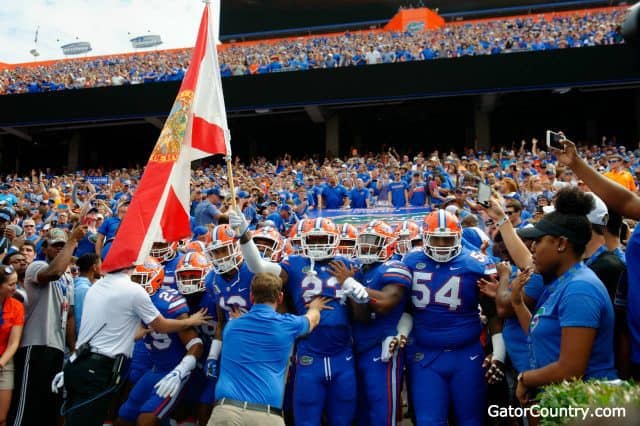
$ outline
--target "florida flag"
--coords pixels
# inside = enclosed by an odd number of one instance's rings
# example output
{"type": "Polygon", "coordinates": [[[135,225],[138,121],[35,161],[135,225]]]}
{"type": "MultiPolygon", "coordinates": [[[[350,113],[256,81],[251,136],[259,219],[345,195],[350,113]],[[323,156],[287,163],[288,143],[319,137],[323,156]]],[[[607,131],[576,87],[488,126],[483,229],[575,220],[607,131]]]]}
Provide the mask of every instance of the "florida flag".
{"type": "Polygon", "coordinates": [[[205,5],[191,62],[173,106],[147,164],[141,180],[102,267],[104,272],[114,271],[142,262],[148,254],[153,243],[157,241],[177,241],[191,234],[189,216],[191,162],[215,154],[221,154],[231,158],[230,140],[216,48],[219,36],[220,0],[205,5]]]}

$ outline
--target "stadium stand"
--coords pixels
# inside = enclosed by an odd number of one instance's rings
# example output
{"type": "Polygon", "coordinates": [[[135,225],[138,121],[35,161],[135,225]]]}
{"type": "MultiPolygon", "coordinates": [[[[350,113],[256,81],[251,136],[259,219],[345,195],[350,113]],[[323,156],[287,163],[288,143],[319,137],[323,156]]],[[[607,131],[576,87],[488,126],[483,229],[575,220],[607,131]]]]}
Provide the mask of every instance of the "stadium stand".
{"type": "MultiPolygon", "coordinates": [[[[618,29],[626,13],[623,7],[603,8],[448,23],[442,27],[414,32],[399,32],[382,29],[234,43],[225,43],[220,48],[220,64],[222,77],[315,69],[345,67],[481,55],[494,55],[514,52],[551,50],[617,44],[624,43],[618,29]]],[[[133,54],[9,65],[0,65],[0,94],[38,93],[52,91],[181,80],[189,64],[191,48],[133,54]]]]}

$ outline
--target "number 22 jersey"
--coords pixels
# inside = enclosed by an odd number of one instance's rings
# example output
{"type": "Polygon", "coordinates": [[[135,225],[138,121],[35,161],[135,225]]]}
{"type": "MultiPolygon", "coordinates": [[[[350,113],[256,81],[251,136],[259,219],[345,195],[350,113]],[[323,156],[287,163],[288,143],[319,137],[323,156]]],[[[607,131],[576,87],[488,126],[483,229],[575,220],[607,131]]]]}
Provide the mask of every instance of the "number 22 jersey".
{"type": "MultiPolygon", "coordinates": [[[[304,315],[307,311],[306,304],[317,296],[328,297],[334,299],[327,304],[334,309],[322,311],[320,323],[308,337],[298,340],[298,353],[312,352],[321,355],[328,356],[340,353],[352,347],[352,331],[348,304],[342,303],[343,297],[343,291],[337,280],[329,271],[328,261],[315,261],[314,270],[310,271],[311,263],[309,258],[297,255],[293,255],[282,261],[280,265],[288,275],[285,291],[291,298],[297,315],[304,315]]],[[[340,260],[345,263],[348,268],[353,263],[345,258],[338,257],[334,260],[340,260]]]]}

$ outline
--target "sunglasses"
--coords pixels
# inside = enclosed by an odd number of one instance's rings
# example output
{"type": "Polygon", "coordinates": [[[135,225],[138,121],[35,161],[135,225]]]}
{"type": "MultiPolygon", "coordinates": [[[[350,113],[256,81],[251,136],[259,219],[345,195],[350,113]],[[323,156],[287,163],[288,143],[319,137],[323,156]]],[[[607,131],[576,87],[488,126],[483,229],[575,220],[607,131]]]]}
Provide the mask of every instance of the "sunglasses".
{"type": "Polygon", "coordinates": [[[610,164],[619,162],[619,160],[617,159],[612,159],[608,161],[610,164]]]}
{"type": "Polygon", "coordinates": [[[505,211],[505,214],[509,215],[509,216],[514,214],[517,212],[513,211],[505,211]]]}

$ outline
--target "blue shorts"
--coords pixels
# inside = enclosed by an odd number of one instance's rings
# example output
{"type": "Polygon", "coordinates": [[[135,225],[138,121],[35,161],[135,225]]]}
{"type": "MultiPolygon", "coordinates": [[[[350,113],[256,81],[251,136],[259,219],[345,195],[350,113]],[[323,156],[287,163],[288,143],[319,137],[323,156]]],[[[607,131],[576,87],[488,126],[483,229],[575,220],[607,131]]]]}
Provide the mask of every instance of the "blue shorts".
{"type": "Polygon", "coordinates": [[[129,375],[129,380],[134,386],[144,374],[152,368],[153,364],[149,350],[145,346],[142,339],[135,342],[134,349],[131,361],[129,375]]]}
{"type": "Polygon", "coordinates": [[[480,342],[465,347],[448,350],[424,348],[414,345],[407,346],[407,356],[406,360],[412,403],[418,425],[447,426],[451,407],[455,418],[455,424],[459,426],[467,426],[484,425],[485,421],[487,385],[484,376],[482,365],[484,358],[484,352],[480,342]]]}
{"type": "Polygon", "coordinates": [[[396,352],[389,362],[382,362],[380,357],[381,353],[381,345],[376,345],[375,347],[356,356],[356,371],[358,387],[357,425],[378,426],[395,426],[401,418],[402,410],[402,401],[401,396],[404,361],[404,351],[396,352]]]}
{"type": "Polygon", "coordinates": [[[132,389],[126,402],[120,408],[118,415],[121,418],[130,422],[135,422],[140,414],[147,413],[153,413],[155,417],[161,420],[171,413],[180,400],[185,389],[185,385],[189,382],[189,378],[185,378],[182,383],[181,388],[174,397],[161,398],[155,391],[154,386],[157,383],[169,372],[163,372],[147,371],[140,379],[132,389]]]}
{"type": "Polygon", "coordinates": [[[296,426],[319,426],[324,412],[327,418],[327,423],[333,426],[350,426],[354,420],[356,405],[356,393],[355,362],[351,348],[337,355],[327,356],[302,352],[297,354],[294,388],[293,392],[294,418],[296,426]]]}

